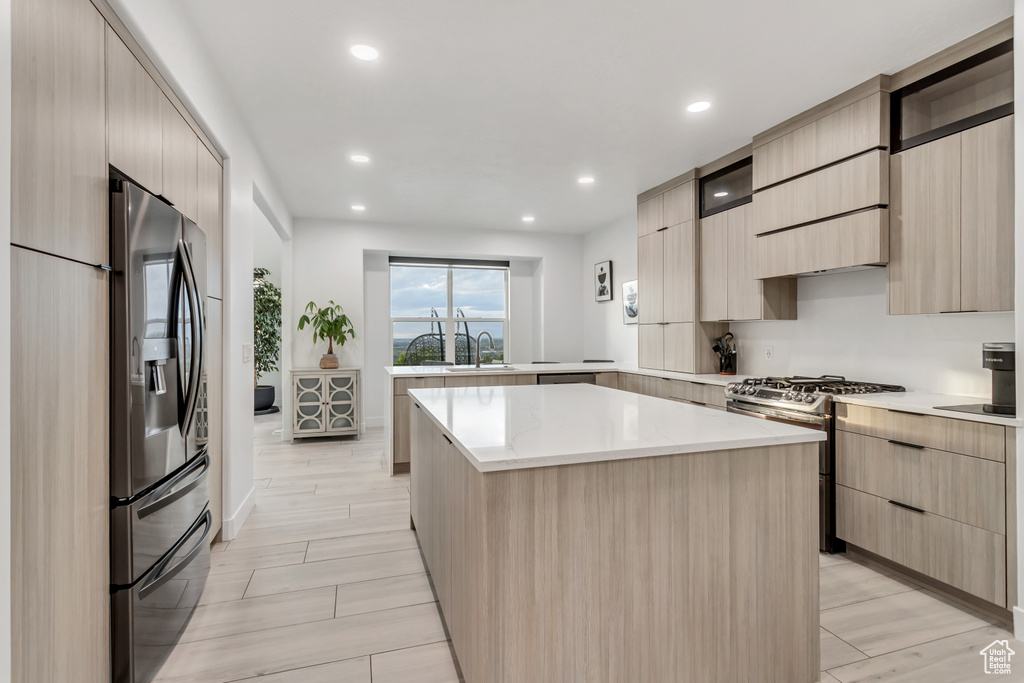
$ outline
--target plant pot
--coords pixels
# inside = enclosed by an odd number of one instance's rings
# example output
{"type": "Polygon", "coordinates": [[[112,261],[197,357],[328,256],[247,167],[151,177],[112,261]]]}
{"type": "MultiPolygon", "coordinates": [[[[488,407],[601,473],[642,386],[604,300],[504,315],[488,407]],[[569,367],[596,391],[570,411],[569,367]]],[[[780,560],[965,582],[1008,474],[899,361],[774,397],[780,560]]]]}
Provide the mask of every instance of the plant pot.
{"type": "Polygon", "coordinates": [[[320,361],[320,369],[335,369],[339,368],[339,362],[337,356],[334,354],[323,354],[323,355],[320,361]]]}
{"type": "Polygon", "coordinates": [[[254,412],[266,411],[273,407],[275,396],[275,387],[270,385],[261,385],[254,388],[254,412]]]}

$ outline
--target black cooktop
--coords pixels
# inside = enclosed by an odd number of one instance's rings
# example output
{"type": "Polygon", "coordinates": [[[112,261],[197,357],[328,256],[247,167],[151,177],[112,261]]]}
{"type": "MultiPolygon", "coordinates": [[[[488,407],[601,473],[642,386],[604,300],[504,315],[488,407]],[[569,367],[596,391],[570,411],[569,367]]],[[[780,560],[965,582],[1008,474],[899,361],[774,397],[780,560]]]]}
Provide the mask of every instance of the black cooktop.
{"type": "Polygon", "coordinates": [[[902,386],[849,380],[841,376],[824,375],[819,377],[804,377],[800,376],[784,377],[770,377],[744,380],[744,384],[804,393],[841,394],[862,394],[896,392],[904,392],[906,388],[902,386]]]}

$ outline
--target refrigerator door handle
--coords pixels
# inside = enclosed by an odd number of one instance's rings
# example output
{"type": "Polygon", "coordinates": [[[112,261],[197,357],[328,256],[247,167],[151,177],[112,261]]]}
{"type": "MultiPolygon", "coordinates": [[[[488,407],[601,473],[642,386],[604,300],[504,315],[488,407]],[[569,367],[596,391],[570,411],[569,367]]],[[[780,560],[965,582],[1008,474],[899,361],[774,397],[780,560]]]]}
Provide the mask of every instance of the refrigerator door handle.
{"type": "Polygon", "coordinates": [[[164,508],[182,498],[202,484],[210,468],[210,459],[205,448],[198,457],[194,459],[194,464],[186,468],[174,478],[149,494],[148,499],[139,509],[137,514],[140,520],[164,508]],[[191,481],[186,481],[191,477],[191,481]]]}
{"type": "Polygon", "coordinates": [[[195,415],[200,379],[198,363],[201,362],[201,325],[199,317],[202,313],[198,303],[197,290],[195,283],[191,260],[183,240],[179,240],[178,247],[178,253],[182,263],[182,271],[185,293],[188,298],[190,313],[191,337],[191,356],[189,368],[188,387],[185,397],[184,416],[181,426],[181,434],[186,436],[191,429],[195,415]]]}
{"type": "Polygon", "coordinates": [[[139,591],[139,599],[144,600],[177,575],[202,551],[210,536],[212,524],[212,516],[208,508],[203,514],[182,538],[177,541],[164,557],[153,569],[149,577],[139,591]],[[189,538],[193,537],[200,526],[205,526],[204,530],[198,542],[175,564],[168,566],[168,564],[189,538]]]}

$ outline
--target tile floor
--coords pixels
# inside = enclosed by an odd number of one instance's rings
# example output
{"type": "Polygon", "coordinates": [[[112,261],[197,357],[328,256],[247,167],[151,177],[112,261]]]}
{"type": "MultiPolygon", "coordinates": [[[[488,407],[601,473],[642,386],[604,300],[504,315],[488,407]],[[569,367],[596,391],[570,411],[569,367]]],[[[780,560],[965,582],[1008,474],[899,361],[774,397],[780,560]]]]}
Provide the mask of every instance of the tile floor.
{"type": "MultiPolygon", "coordinates": [[[[211,574],[201,602],[181,642],[161,672],[157,683],[220,683],[258,680],[262,683],[454,683],[458,681],[443,627],[413,533],[409,529],[409,475],[390,478],[382,470],[386,443],[382,430],[371,431],[360,440],[297,440],[294,445],[282,444],[274,430],[280,427],[280,415],[256,418],[256,507],[235,540],[214,547],[211,574]]],[[[1007,629],[853,557],[822,555],[821,560],[821,658],[823,683],[865,683],[869,681],[952,683],[987,681],[979,651],[994,640],[1013,637],[1007,629]]],[[[1021,659],[1019,674],[999,680],[1024,680],[1024,644],[1017,643],[1021,659]]]]}

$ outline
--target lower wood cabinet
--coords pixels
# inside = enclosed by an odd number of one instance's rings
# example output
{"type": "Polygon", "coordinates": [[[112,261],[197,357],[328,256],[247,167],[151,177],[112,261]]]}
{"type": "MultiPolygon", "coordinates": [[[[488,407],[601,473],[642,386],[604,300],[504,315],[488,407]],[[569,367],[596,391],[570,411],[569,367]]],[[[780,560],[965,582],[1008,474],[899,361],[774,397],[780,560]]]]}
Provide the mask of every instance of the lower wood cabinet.
{"type": "Polygon", "coordinates": [[[886,499],[839,485],[837,489],[837,535],[848,542],[994,604],[1006,608],[1006,536],[952,520],[933,513],[908,509],[886,499]]]}
{"type": "Polygon", "coordinates": [[[109,281],[107,273],[97,268],[15,247],[11,251],[11,385],[17,396],[11,404],[11,593],[12,672],[15,683],[57,682],[110,683],[109,437],[109,281]]]}
{"type": "Polygon", "coordinates": [[[537,374],[526,374],[510,373],[502,375],[490,375],[468,376],[449,375],[444,378],[444,387],[482,387],[528,385],[537,385],[537,374]]]}
{"type": "Polygon", "coordinates": [[[360,426],[360,369],[349,368],[333,370],[292,370],[293,411],[293,438],[319,436],[359,435],[360,426]]]}

